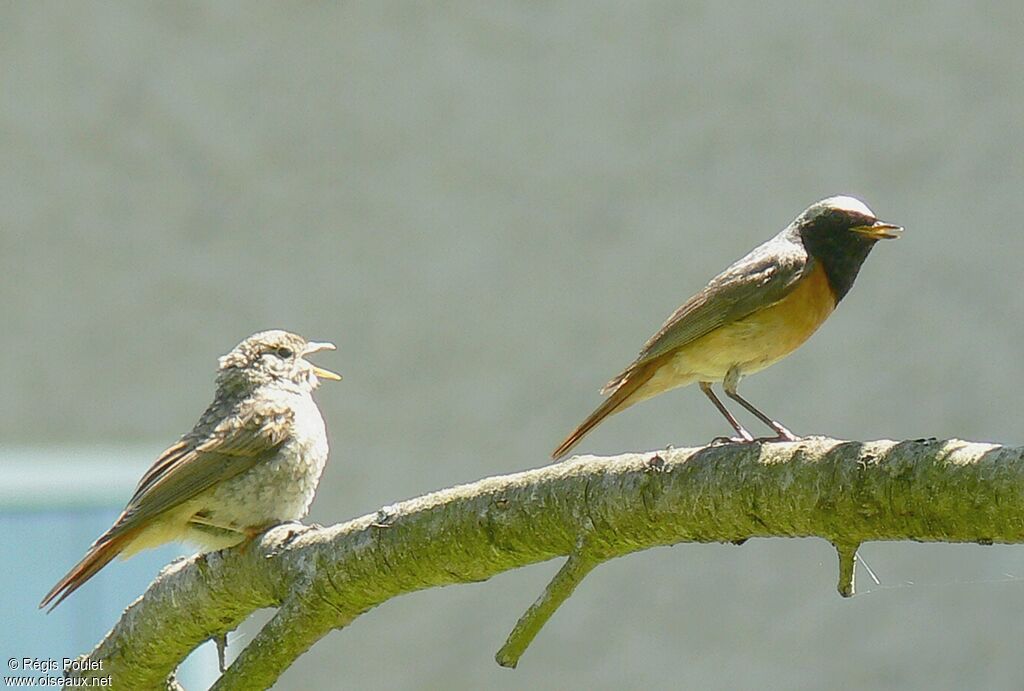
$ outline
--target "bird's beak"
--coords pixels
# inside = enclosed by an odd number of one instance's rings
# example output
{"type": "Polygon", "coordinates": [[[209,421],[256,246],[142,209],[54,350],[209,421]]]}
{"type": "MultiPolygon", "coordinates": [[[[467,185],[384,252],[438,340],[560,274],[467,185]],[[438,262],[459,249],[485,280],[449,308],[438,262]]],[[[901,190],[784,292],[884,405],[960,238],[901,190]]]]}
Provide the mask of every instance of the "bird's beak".
{"type": "Polygon", "coordinates": [[[904,229],[900,226],[880,221],[876,221],[872,224],[852,227],[851,230],[868,237],[876,240],[883,239],[897,239],[904,229]]]}
{"type": "MultiPolygon", "coordinates": [[[[336,346],[332,343],[326,342],[308,342],[303,352],[303,356],[313,353],[325,350],[335,350],[336,346]]],[[[338,381],[342,380],[342,376],[329,370],[312,365],[313,373],[320,379],[324,379],[338,381]]]]}
{"type": "Polygon", "coordinates": [[[336,350],[336,346],[332,343],[328,342],[308,342],[302,354],[306,355],[325,350],[336,350]]]}
{"type": "Polygon", "coordinates": [[[329,370],[324,369],[314,365],[312,368],[315,375],[320,379],[325,379],[337,381],[341,381],[343,378],[341,375],[329,370]]]}

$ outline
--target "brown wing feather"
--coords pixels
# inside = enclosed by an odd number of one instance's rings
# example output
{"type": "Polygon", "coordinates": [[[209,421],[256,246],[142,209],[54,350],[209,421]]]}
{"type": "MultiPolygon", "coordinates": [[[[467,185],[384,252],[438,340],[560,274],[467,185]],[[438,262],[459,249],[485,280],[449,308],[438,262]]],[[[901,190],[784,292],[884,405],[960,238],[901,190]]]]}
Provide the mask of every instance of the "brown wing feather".
{"type": "Polygon", "coordinates": [[[601,393],[607,394],[613,391],[638,368],[707,334],[720,326],[739,320],[786,297],[814,266],[802,245],[781,234],[754,250],[710,281],[705,288],[688,300],[669,317],[661,327],[645,344],[636,360],[603,387],[601,393]]]}
{"type": "Polygon", "coordinates": [[[128,529],[192,498],[212,486],[244,472],[263,460],[272,456],[287,438],[294,414],[287,406],[264,404],[252,406],[224,419],[205,437],[184,440],[167,450],[143,478],[114,528],[128,529]]]}
{"type": "Polygon", "coordinates": [[[166,450],[143,476],[134,494],[113,526],[93,543],[86,556],[59,581],[43,600],[39,607],[43,607],[58,596],[54,606],[83,584],[125,548],[152,519],[166,511],[191,499],[210,487],[240,474],[272,456],[287,439],[292,427],[293,411],[285,405],[247,401],[235,411],[218,410],[216,403],[206,412],[194,431],[166,450]]]}

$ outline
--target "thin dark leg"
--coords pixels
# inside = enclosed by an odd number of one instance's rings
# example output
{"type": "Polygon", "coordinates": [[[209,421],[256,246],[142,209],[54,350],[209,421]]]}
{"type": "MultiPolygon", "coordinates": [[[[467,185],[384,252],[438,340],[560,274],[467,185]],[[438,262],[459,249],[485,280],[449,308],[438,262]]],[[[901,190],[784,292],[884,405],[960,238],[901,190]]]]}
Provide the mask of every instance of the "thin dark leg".
{"type": "Polygon", "coordinates": [[[751,443],[754,439],[752,436],[727,409],[714,393],[710,383],[701,381],[699,385],[702,391],[710,400],[716,408],[727,420],[736,432],[738,436],[737,438],[717,438],[713,441],[725,440],[738,443],[751,443]]]}
{"type": "Polygon", "coordinates": [[[728,386],[725,389],[727,395],[741,405],[765,424],[776,432],[778,436],[775,440],[784,441],[798,441],[800,438],[795,435],[785,427],[778,422],[770,418],[741,396],[738,393],[735,389],[731,390],[728,386]]]}

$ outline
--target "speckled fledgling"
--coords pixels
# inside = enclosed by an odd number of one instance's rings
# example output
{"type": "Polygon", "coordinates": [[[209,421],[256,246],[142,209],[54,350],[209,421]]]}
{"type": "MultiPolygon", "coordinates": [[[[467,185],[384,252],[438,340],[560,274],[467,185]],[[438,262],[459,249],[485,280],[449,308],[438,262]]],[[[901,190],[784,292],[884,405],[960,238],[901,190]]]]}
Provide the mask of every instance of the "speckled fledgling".
{"type": "Polygon", "coordinates": [[[133,495],[114,525],[95,541],[83,559],[49,591],[39,606],[56,606],[119,554],[124,558],[151,547],[179,539],[197,543],[203,552],[230,547],[283,522],[299,520],[306,515],[329,453],[323,418],[311,395],[321,379],[341,380],[339,375],[315,366],[304,359],[308,354],[334,348],[334,344],[310,342],[295,334],[274,329],[248,337],[220,360],[214,399],[194,428],[158,458],[140,481],[133,495]]]}

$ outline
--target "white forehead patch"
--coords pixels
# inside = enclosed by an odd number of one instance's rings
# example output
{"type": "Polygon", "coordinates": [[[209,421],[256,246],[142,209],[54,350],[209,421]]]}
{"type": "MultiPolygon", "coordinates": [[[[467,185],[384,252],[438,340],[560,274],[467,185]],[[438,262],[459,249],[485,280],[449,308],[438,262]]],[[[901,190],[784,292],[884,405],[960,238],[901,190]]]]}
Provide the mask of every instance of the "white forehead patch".
{"type": "Polygon", "coordinates": [[[847,196],[835,196],[823,200],[819,202],[815,206],[838,209],[857,214],[865,215],[871,218],[875,218],[875,215],[867,205],[861,201],[853,197],[847,196]]]}

